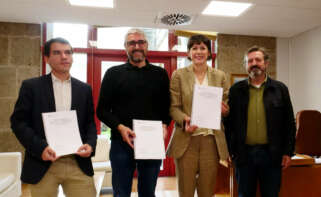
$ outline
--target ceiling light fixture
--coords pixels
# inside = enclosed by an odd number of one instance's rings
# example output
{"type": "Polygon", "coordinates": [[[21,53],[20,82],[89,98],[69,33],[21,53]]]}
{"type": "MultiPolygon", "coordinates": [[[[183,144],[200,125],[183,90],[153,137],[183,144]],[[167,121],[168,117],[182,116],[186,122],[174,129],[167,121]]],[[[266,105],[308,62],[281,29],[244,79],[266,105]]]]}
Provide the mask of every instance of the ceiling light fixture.
{"type": "Polygon", "coordinates": [[[109,8],[113,8],[113,0],[69,0],[69,3],[73,6],[77,6],[94,7],[109,8]]]}
{"type": "Polygon", "coordinates": [[[240,15],[250,8],[253,4],[249,3],[232,2],[222,1],[211,1],[207,7],[203,10],[202,14],[207,15],[227,16],[232,17],[236,17],[240,15]]]}
{"type": "Polygon", "coordinates": [[[156,16],[155,21],[156,24],[161,23],[170,26],[176,26],[187,25],[191,24],[192,21],[194,17],[193,15],[190,15],[178,12],[169,13],[165,13],[161,12],[156,16]]]}

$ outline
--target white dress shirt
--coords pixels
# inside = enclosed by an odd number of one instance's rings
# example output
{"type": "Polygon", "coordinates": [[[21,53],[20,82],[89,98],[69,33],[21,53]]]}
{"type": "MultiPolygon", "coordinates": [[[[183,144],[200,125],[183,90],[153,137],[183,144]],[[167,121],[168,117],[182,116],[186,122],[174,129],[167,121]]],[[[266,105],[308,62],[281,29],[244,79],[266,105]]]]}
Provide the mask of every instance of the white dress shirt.
{"type": "Polygon", "coordinates": [[[56,111],[67,111],[71,110],[71,80],[70,76],[69,79],[62,81],[58,78],[52,73],[51,72],[53,87],[55,101],[56,111]]]}

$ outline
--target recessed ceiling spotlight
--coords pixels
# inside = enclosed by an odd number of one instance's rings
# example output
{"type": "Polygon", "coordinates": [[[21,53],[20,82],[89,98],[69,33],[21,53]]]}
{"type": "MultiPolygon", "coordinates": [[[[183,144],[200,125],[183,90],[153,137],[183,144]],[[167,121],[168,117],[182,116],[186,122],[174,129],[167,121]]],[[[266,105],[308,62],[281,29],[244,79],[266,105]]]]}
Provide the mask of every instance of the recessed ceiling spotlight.
{"type": "Polygon", "coordinates": [[[225,1],[211,1],[207,7],[206,7],[202,13],[202,14],[206,15],[210,15],[225,16],[236,17],[240,15],[250,8],[253,4],[251,3],[232,2],[225,1]]]}

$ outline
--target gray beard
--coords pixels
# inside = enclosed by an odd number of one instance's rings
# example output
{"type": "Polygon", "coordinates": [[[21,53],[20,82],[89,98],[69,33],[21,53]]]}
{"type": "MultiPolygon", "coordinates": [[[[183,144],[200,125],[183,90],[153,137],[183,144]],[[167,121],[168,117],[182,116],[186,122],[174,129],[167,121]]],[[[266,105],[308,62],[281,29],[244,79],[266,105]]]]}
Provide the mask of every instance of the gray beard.
{"type": "Polygon", "coordinates": [[[129,55],[129,59],[133,62],[136,63],[140,63],[144,61],[145,56],[143,52],[140,52],[144,55],[140,58],[134,58],[134,55],[130,54],[127,55],[129,55]]]}
{"type": "Polygon", "coordinates": [[[254,79],[259,76],[263,74],[263,71],[259,69],[255,68],[253,69],[249,72],[249,77],[252,79],[254,79]]]}
{"type": "Polygon", "coordinates": [[[140,63],[145,59],[141,58],[134,58],[131,56],[130,55],[130,60],[135,63],[140,63]]]}

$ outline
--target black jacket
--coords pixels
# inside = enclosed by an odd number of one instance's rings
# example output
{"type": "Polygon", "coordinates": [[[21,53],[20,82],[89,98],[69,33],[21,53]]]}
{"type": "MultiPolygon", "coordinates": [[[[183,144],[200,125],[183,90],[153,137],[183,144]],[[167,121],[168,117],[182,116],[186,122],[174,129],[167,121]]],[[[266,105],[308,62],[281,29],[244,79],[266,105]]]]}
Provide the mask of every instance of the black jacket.
{"type": "MultiPolygon", "coordinates": [[[[278,81],[268,78],[265,85],[263,97],[266,115],[267,132],[269,144],[268,144],[270,153],[275,164],[281,165],[282,155],[293,155],[295,143],[295,131],[296,133],[295,121],[292,106],[288,90],[284,84],[278,81]]],[[[248,107],[249,99],[249,87],[248,80],[244,80],[235,84],[230,88],[229,95],[229,101],[230,113],[224,120],[226,136],[231,157],[236,164],[240,164],[246,161],[247,156],[246,153],[246,144],[245,144],[247,128],[248,107]]]]}
{"type": "MultiPolygon", "coordinates": [[[[46,112],[52,112],[56,111],[55,106],[55,102],[51,74],[40,77],[26,80],[22,83],[18,99],[15,106],[14,111],[11,117],[11,127],[16,136],[25,149],[25,157],[22,169],[21,179],[23,182],[33,184],[38,183],[47,171],[52,162],[50,161],[42,161],[41,156],[43,151],[48,144],[46,140],[41,113],[46,112]]],[[[87,143],[92,147],[94,152],[96,146],[97,132],[94,120],[94,111],[91,87],[88,85],[74,78],[71,78],[72,95],[71,110],[76,110],[80,134],[83,144],[87,143]]],[[[90,157],[85,158],[75,155],[76,159],[79,166],[82,171],[89,176],[93,176],[93,169],[90,157]]]]}
{"type": "Polygon", "coordinates": [[[139,68],[132,65],[128,62],[124,64],[110,68],[105,74],[101,85],[99,98],[97,108],[97,117],[104,123],[111,128],[111,140],[122,140],[120,133],[117,129],[118,124],[122,124],[132,129],[132,119],[151,120],[161,120],[163,124],[169,125],[170,121],[169,110],[170,103],[169,80],[168,75],[165,69],[152,65],[146,59],[146,66],[139,68]]]}

